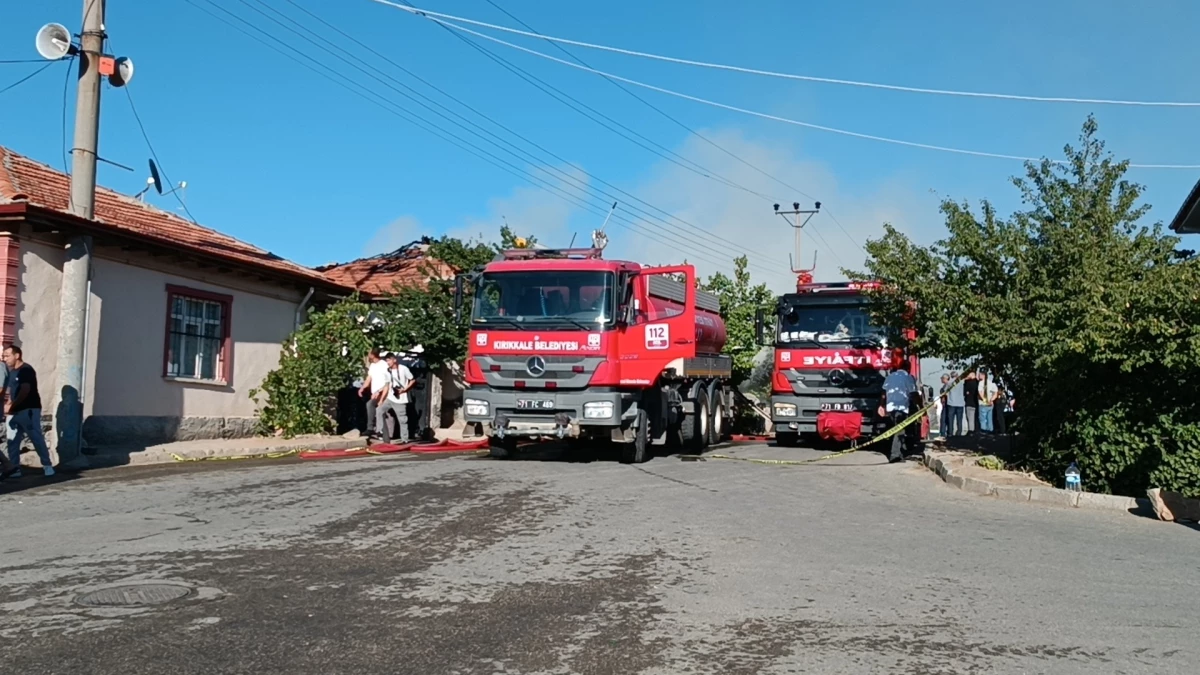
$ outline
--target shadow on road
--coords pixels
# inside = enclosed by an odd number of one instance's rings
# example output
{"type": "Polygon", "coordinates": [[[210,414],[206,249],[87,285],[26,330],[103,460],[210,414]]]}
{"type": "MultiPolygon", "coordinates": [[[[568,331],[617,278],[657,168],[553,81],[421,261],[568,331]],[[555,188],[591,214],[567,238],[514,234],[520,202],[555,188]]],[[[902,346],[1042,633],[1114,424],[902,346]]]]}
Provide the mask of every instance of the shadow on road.
{"type": "Polygon", "coordinates": [[[0,496],[15,494],[30,490],[62,485],[80,479],[80,473],[60,470],[52,477],[46,477],[42,475],[41,469],[29,467],[24,467],[22,471],[23,475],[21,478],[7,478],[0,482],[0,496]]]}

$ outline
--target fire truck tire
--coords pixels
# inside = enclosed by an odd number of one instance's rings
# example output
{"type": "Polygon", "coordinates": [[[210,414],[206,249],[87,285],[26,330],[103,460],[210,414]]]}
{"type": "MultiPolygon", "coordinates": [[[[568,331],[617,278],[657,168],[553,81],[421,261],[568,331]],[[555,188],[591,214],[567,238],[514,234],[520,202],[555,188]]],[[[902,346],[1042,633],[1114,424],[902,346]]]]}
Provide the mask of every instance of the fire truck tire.
{"type": "Polygon", "coordinates": [[[633,441],[620,444],[620,462],[627,464],[638,464],[646,462],[650,457],[650,440],[649,419],[645,409],[639,409],[635,423],[633,441]]]}
{"type": "Polygon", "coordinates": [[[685,416],[681,426],[681,433],[684,449],[688,451],[699,453],[708,445],[708,437],[710,425],[710,408],[705,390],[701,388],[696,393],[696,397],[693,401],[693,412],[685,416]]]}
{"type": "Polygon", "coordinates": [[[708,432],[707,445],[714,445],[719,444],[723,439],[725,433],[724,416],[724,412],[723,407],[720,403],[721,399],[721,393],[719,388],[715,387],[711,390],[712,394],[709,398],[710,404],[710,414],[708,424],[708,432]]]}
{"type": "Polygon", "coordinates": [[[517,439],[513,438],[499,439],[493,437],[489,439],[489,456],[494,459],[511,459],[516,455],[517,439]]]}
{"type": "Polygon", "coordinates": [[[799,446],[799,434],[795,432],[786,432],[776,431],[776,441],[778,446],[791,448],[799,446]]]}

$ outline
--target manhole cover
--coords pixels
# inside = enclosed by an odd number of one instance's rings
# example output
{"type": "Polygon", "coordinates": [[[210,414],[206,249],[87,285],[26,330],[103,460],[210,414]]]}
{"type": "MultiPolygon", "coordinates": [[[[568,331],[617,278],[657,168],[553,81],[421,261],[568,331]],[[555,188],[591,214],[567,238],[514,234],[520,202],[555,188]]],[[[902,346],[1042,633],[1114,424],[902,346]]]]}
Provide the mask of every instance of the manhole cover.
{"type": "Polygon", "coordinates": [[[161,604],[188,596],[192,591],[189,587],[177,584],[155,583],[145,583],[120,586],[99,590],[79,596],[76,601],[79,605],[99,607],[120,607],[154,605],[161,604]]]}

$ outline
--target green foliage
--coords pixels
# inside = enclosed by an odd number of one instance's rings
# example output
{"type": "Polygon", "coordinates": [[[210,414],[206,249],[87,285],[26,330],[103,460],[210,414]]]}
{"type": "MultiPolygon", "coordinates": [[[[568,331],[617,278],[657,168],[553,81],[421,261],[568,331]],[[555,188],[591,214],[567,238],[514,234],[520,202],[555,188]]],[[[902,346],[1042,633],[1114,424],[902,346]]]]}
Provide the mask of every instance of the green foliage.
{"type": "Polygon", "coordinates": [[[374,345],[372,331],[367,318],[370,307],[356,298],[340,301],[322,311],[311,312],[307,323],[284,342],[278,367],[269,373],[261,385],[250,391],[250,397],[260,404],[259,423],[261,432],[269,434],[282,430],[287,436],[330,432],[335,423],[330,406],[331,396],[361,373],[361,357],[374,345]]]}
{"type": "Polygon", "coordinates": [[[1005,462],[993,455],[988,455],[979,458],[975,461],[977,465],[983,468],[994,471],[1000,471],[1006,468],[1005,462]]]}
{"type": "Polygon", "coordinates": [[[1195,256],[1175,252],[1179,239],[1163,234],[1161,226],[1140,224],[1149,208],[1140,202],[1143,187],[1123,179],[1128,163],[1113,161],[1098,138],[1095,120],[1086,120],[1078,146],[1065,148],[1065,162],[1028,163],[1024,177],[1014,179],[1025,206],[1005,220],[985,200],[976,213],[966,204],[946,200],[942,205],[948,236],[930,246],[919,246],[888,225],[882,238],[868,243],[867,271],[853,276],[883,280],[885,287],[872,295],[879,320],[917,328],[916,348],[924,355],[964,362],[979,358],[1006,379],[1019,400],[1017,423],[1026,465],[1057,484],[1070,461],[1078,461],[1086,489],[1138,496],[1149,486],[1200,495],[1200,405],[1190,389],[1200,372],[1200,271],[1195,256]]]}
{"type": "Polygon", "coordinates": [[[733,359],[733,374],[735,384],[740,384],[750,376],[754,368],[754,359],[759,350],[755,328],[755,314],[760,308],[770,317],[774,307],[775,297],[765,284],[752,285],[746,255],[734,259],[734,274],[732,278],[722,273],[714,274],[700,284],[701,290],[713,293],[720,299],[721,314],[729,336],[724,350],[733,359]]]}
{"type": "Polygon", "coordinates": [[[430,244],[423,270],[425,283],[398,287],[391,297],[369,304],[355,298],[341,301],[321,310],[310,310],[308,321],[285,341],[278,365],[250,395],[258,404],[260,431],[266,434],[281,433],[288,436],[332,432],[336,422],[333,409],[336,392],[364,374],[366,353],[373,347],[400,350],[422,345],[426,362],[436,366],[465,358],[468,327],[454,322],[454,283],[434,261],[441,261],[456,271],[467,271],[491,261],[502,247],[511,247],[516,238],[509,228],[503,227],[499,244],[460,240],[443,236],[430,244]]]}

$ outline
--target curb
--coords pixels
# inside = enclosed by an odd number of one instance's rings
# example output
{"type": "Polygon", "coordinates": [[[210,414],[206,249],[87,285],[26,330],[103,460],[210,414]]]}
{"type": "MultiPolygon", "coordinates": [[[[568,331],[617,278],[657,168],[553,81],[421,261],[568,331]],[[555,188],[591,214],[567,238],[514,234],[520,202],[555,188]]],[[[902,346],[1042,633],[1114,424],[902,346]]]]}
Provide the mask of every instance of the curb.
{"type": "Polygon", "coordinates": [[[214,458],[222,458],[257,455],[289,453],[304,450],[343,450],[367,447],[367,440],[363,438],[355,439],[335,438],[331,439],[313,439],[307,442],[297,442],[249,446],[238,443],[238,439],[230,439],[227,443],[218,447],[187,451],[180,451],[167,448],[156,448],[138,452],[103,452],[87,456],[92,468],[165,464],[214,458]]]}
{"type": "Polygon", "coordinates": [[[1129,513],[1135,511],[1145,511],[1151,509],[1151,501],[1147,499],[1066,490],[1052,487],[1010,486],[997,485],[988,481],[956,473],[948,460],[951,456],[956,459],[961,458],[965,461],[975,461],[970,458],[956,455],[943,455],[927,452],[923,464],[939,476],[946,483],[964,491],[980,496],[992,497],[1004,501],[1036,504],[1040,506],[1052,506],[1129,513]]]}

